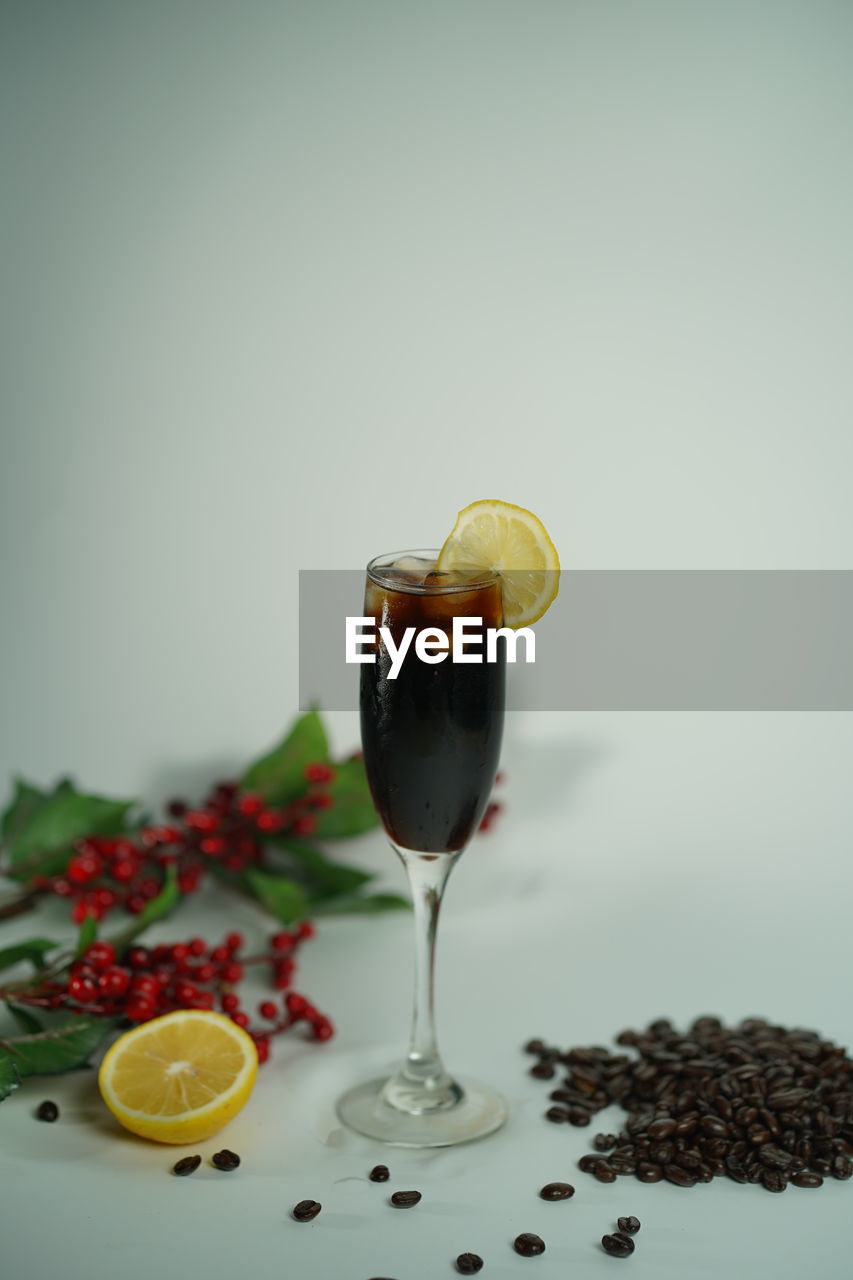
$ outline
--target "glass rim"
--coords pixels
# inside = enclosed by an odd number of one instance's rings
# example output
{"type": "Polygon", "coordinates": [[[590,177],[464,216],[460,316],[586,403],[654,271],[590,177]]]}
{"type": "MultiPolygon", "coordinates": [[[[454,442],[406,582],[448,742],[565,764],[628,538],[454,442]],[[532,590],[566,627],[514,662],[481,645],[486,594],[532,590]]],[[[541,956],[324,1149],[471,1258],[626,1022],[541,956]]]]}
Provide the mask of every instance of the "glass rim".
{"type": "Polygon", "coordinates": [[[440,548],[419,548],[378,555],[369,561],[366,567],[367,576],[375,585],[399,592],[416,595],[443,595],[475,591],[500,582],[500,573],[494,570],[484,570],[479,578],[464,583],[442,584],[423,584],[405,583],[382,573],[382,569],[391,569],[398,560],[404,557],[416,557],[437,560],[440,548]]]}

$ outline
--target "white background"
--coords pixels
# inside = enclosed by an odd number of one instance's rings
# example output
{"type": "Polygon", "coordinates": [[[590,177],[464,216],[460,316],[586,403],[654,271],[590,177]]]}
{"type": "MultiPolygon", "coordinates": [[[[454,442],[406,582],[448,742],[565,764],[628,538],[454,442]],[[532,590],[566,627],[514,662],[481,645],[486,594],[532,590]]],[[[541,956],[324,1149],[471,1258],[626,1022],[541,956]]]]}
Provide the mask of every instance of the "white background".
{"type": "MultiPolygon", "coordinates": [[[[3,179],[0,312],[0,771],[46,782],[67,771],[93,789],[156,800],[232,772],[281,733],[296,703],[296,571],[356,567],[381,550],[440,543],[462,504],[495,495],[535,509],[571,568],[849,568],[851,540],[851,150],[853,10],[827,2],[262,3],[56,2],[0,7],[0,138],[3,179]]],[[[537,1033],[566,1045],[608,1040],[621,1026],[661,1016],[766,1014],[850,1044],[849,957],[849,715],[537,715],[507,723],[507,818],[469,852],[451,883],[442,936],[440,1022],[450,1064],[488,1076],[515,1102],[512,1127],[480,1148],[392,1159],[426,1195],[412,1214],[378,1216],[364,1172],[380,1155],[324,1120],[330,1097],[376,1058],[391,1063],[407,1027],[409,920],[330,923],[305,955],[304,987],[334,1015],[340,1035],[316,1053],[282,1046],[227,1140],[245,1155],[238,1179],[167,1180],[168,1152],[116,1137],[85,1074],[55,1082],[63,1124],[35,1127],[27,1109],[45,1090],[28,1084],[0,1112],[5,1260],[21,1274],[150,1276],[183,1251],[212,1280],[249,1265],[260,1275],[439,1278],[461,1248],[484,1253],[490,1276],[604,1274],[595,1241],[623,1211],[643,1217],[633,1275],[846,1275],[849,1185],[777,1196],[718,1182],[691,1192],[568,1175],[589,1139],[538,1120],[543,1087],[527,1081],[517,1045],[537,1033]],[[569,1205],[540,1206],[534,1190],[558,1175],[580,1184],[569,1205]],[[517,1260],[505,1238],[527,1228],[549,1240],[543,1259],[517,1260]],[[287,1206],[308,1195],[328,1206],[310,1228],[288,1223],[287,1206]]],[[[160,931],[226,927],[215,900],[160,931]]],[[[352,845],[352,857],[401,876],[375,835],[352,845]]],[[[338,749],[355,745],[355,717],[333,717],[338,749]]]]}

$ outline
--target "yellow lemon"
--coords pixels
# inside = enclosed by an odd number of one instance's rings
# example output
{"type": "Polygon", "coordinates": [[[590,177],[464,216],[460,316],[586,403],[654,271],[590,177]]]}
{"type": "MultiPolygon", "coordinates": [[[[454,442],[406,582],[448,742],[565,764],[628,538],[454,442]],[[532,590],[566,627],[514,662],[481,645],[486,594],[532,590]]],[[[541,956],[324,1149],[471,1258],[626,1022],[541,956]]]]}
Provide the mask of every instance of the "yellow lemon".
{"type": "Polygon", "coordinates": [[[542,522],[525,508],[498,500],[481,500],[471,504],[459,512],[455,526],[441,549],[437,564],[439,570],[487,569],[500,574],[505,625],[514,628],[529,625],[542,617],[558,594],[560,563],[556,549],[542,522]]]}
{"type": "Polygon", "coordinates": [[[250,1036],[223,1014],[203,1010],[178,1010],[145,1022],[122,1035],[107,1051],[99,1069],[98,1084],[105,1104],[124,1127],[145,1138],[172,1144],[194,1143],[214,1135],[243,1108],[252,1091],[258,1068],[257,1050],[250,1036]]]}

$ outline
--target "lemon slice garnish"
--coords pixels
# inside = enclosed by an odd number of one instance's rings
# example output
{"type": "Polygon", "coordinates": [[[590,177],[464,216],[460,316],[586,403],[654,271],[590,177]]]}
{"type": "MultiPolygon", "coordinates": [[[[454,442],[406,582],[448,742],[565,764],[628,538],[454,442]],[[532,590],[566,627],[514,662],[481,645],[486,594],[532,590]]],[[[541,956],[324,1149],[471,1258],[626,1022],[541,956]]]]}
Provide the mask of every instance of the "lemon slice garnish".
{"type": "Polygon", "coordinates": [[[119,1122],[133,1133],[162,1142],[178,1144],[197,1142],[216,1133],[241,1110],[252,1092],[258,1068],[257,1050],[250,1036],[223,1014],[202,1010],[178,1010],[145,1022],[122,1035],[109,1049],[99,1068],[98,1083],[104,1102],[119,1122]]]}
{"type": "Polygon", "coordinates": [[[542,522],[531,512],[523,507],[497,500],[481,500],[471,504],[460,511],[454,528],[442,547],[437,564],[439,571],[488,570],[500,573],[505,624],[513,629],[526,626],[541,618],[558,594],[560,564],[556,549],[542,522]]]}

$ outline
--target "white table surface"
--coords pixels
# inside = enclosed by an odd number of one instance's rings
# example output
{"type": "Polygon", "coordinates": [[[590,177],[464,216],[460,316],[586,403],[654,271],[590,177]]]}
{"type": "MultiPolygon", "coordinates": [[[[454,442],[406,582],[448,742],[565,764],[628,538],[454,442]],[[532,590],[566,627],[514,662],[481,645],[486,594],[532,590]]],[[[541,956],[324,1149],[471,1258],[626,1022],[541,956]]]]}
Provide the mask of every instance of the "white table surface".
{"type": "MultiPolygon", "coordinates": [[[[395,1064],[408,1028],[410,920],[406,915],[325,922],[303,952],[298,985],[334,1018],[339,1034],[324,1047],[281,1037],[247,1107],[222,1134],[196,1147],[206,1157],[225,1145],[241,1153],[240,1171],[224,1176],[206,1163],[186,1181],[168,1175],[181,1150],[147,1143],[122,1132],[100,1103],[93,1071],[28,1081],[0,1108],[0,1168],[4,1270],[9,1276],[141,1280],[160,1274],[191,1274],[217,1280],[241,1274],[344,1280],[437,1280],[454,1275],[454,1256],[469,1249],[485,1258],[484,1277],[598,1277],[624,1265],[636,1277],[793,1278],[807,1274],[829,1280],[848,1276],[852,1186],[829,1179],[816,1193],[789,1187],[783,1197],[721,1179],[687,1190],[625,1178],[604,1186],[575,1168],[595,1131],[617,1128],[621,1112],[606,1112],[587,1131],[543,1121],[549,1085],[529,1078],[521,1044],[535,1034],[564,1046],[609,1042],[621,1028],[667,1015],[678,1024],[712,1011],[729,1021],[756,1014],[815,1029],[849,1047],[852,1037],[847,929],[851,884],[844,761],[851,755],[849,716],[688,716],[578,717],[574,730],[542,716],[509,724],[506,754],[508,811],[497,829],[470,848],[450,883],[440,938],[438,1007],[442,1047],[450,1068],[487,1078],[510,1099],[512,1119],[499,1135],[456,1149],[421,1152],[384,1147],[340,1129],[331,1104],[345,1086],[395,1064]],[[623,1213],[642,1219],[635,1255],[623,1262],[605,1256],[597,1243],[623,1213]],[[538,1232],[548,1247],[539,1259],[518,1258],[510,1243],[520,1231],[538,1232]],[[569,1202],[546,1204],[536,1194],[546,1180],[570,1180],[578,1190],[569,1202]],[[318,1199],[324,1210],[312,1224],[295,1224],[288,1210],[302,1198],[318,1199]],[[387,1204],[391,1191],[410,1187],[424,1194],[417,1208],[399,1212],[387,1204]],[[58,1124],[37,1124],[32,1109],[47,1096],[61,1105],[58,1124]],[[380,1160],[392,1169],[389,1184],[371,1184],[366,1172],[380,1160]]],[[[253,909],[210,894],[151,933],[171,940],[236,927],[259,939],[265,926],[253,909]]],[[[367,835],[341,853],[388,870],[388,884],[399,888],[401,876],[378,835],[367,835]]],[[[9,939],[33,932],[33,917],[4,927],[9,939]]]]}

